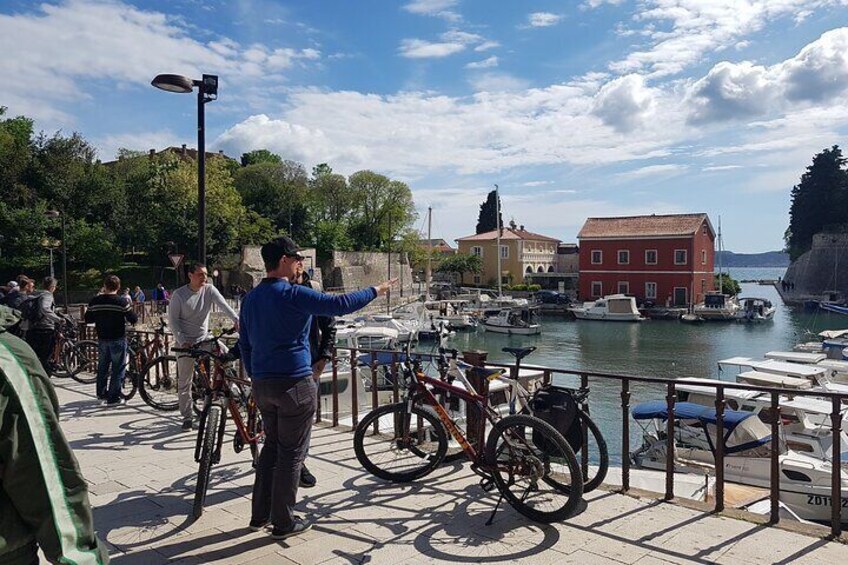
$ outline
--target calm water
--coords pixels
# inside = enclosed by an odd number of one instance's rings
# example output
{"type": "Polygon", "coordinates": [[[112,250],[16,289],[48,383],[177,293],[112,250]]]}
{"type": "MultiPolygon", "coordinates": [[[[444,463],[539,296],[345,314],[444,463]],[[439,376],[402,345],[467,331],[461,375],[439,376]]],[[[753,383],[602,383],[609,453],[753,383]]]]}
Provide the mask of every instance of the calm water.
{"type": "MultiPolygon", "coordinates": [[[[649,320],[639,323],[621,323],[565,320],[553,317],[543,317],[543,332],[537,336],[509,336],[481,331],[461,334],[452,339],[451,346],[460,350],[481,349],[488,351],[490,361],[510,362],[512,357],[500,351],[502,347],[536,346],[538,350],[525,359],[524,363],[561,368],[666,378],[670,379],[687,377],[718,378],[717,360],[735,356],[761,357],[770,350],[790,350],[796,343],[812,339],[807,332],[848,328],[848,316],[827,313],[805,314],[783,305],[774,287],[747,283],[742,285],[742,296],[755,296],[770,299],[778,308],[773,322],[764,324],[712,323],[689,325],[674,321],[649,320]]],[[[590,381],[591,395],[590,408],[615,454],[620,453],[620,386],[617,381],[595,379],[590,381]]],[[[783,275],[784,269],[735,269],[730,272],[736,280],[773,279],[783,275]]],[[[664,387],[634,383],[631,389],[633,394],[632,403],[664,398],[664,387]]],[[[569,386],[577,385],[577,381],[566,377],[560,382],[569,386]]],[[[637,428],[631,441],[637,439],[637,428]]]]}

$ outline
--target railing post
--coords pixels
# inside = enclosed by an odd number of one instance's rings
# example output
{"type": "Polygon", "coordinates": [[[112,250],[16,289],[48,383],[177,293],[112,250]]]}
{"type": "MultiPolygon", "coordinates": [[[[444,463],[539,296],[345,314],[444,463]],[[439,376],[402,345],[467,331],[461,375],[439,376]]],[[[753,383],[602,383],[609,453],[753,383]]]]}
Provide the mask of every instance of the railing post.
{"type": "MultiPolygon", "coordinates": [[[[489,380],[482,375],[476,369],[484,366],[487,356],[487,352],[483,351],[471,351],[467,352],[463,352],[463,359],[473,366],[466,371],[467,377],[474,390],[468,392],[475,392],[485,398],[488,394],[488,388],[489,380]]],[[[480,419],[485,418],[483,414],[476,410],[472,403],[466,403],[466,437],[475,450],[479,450],[484,447],[477,444],[477,435],[480,419]]]]}
{"type": "Polygon", "coordinates": [[[724,393],[724,387],[720,385],[717,386],[715,405],[716,415],[716,438],[717,442],[715,459],[716,465],[716,491],[715,512],[719,513],[724,510],[724,457],[725,453],[724,430],[724,410],[725,406],[724,393]]]}
{"type": "Polygon", "coordinates": [[[550,385],[552,381],[552,373],[549,369],[545,369],[543,372],[542,385],[545,386],[550,385]]]}
{"type": "Polygon", "coordinates": [[[331,360],[332,366],[332,427],[338,427],[339,411],[338,384],[338,361],[337,350],[334,346],[332,350],[332,356],[331,360]]]}
{"type": "Polygon", "coordinates": [[[398,356],[397,352],[393,352],[392,354],[391,371],[393,387],[393,402],[398,404],[399,400],[398,363],[398,356]]]}
{"type": "Polygon", "coordinates": [[[779,402],[779,393],[773,392],[771,395],[771,408],[772,412],[771,431],[772,437],[770,459],[770,524],[776,524],[779,522],[779,483],[780,479],[779,470],[779,433],[781,420],[779,402]]]}
{"type": "MultiPolygon", "coordinates": [[[[358,424],[358,390],[357,392],[358,384],[357,350],[354,346],[351,350],[351,356],[350,360],[351,366],[351,374],[350,381],[352,398],[351,400],[352,422],[352,432],[358,424]]],[[[376,386],[376,385],[372,375],[372,386],[376,386]]]]}
{"type": "Polygon", "coordinates": [[[675,436],[674,432],[675,424],[674,410],[675,404],[675,385],[672,381],[667,384],[667,409],[668,413],[667,426],[666,480],[666,484],[664,500],[669,501],[674,498],[674,470],[675,448],[675,436]]]}
{"type": "MultiPolygon", "coordinates": [[[[377,360],[376,352],[372,349],[370,353],[371,357],[371,363],[370,363],[372,379],[371,393],[372,401],[372,410],[377,410],[379,403],[377,380],[378,369],[379,367],[377,360]]],[[[379,433],[379,418],[375,418],[373,425],[373,434],[379,433]]]]}
{"type": "MultiPolygon", "coordinates": [[[[581,439],[582,445],[581,462],[582,474],[584,478],[589,476],[589,448],[588,444],[589,430],[588,425],[582,427],[582,435],[581,439]]],[[[584,373],[581,373],[581,389],[588,390],[588,375],[584,373]]],[[[580,408],[589,416],[589,409],[588,400],[584,398],[580,408]]]]}
{"type": "Polygon", "coordinates": [[[316,379],[314,373],[310,378],[314,378],[316,385],[316,399],[317,401],[315,417],[315,423],[320,423],[322,420],[322,405],[321,401],[322,397],[321,392],[321,377],[320,373],[316,379]]]}
{"type": "Polygon", "coordinates": [[[629,421],[630,417],[629,411],[631,394],[629,390],[629,379],[622,379],[621,402],[622,426],[622,492],[628,492],[630,488],[630,425],[629,421]]]}
{"type": "Polygon", "coordinates": [[[831,509],[832,513],[831,518],[831,535],[834,539],[840,537],[842,529],[841,524],[842,501],[841,490],[841,466],[839,463],[841,460],[841,401],[840,397],[834,396],[832,399],[832,411],[831,415],[833,444],[832,445],[831,509]]]}

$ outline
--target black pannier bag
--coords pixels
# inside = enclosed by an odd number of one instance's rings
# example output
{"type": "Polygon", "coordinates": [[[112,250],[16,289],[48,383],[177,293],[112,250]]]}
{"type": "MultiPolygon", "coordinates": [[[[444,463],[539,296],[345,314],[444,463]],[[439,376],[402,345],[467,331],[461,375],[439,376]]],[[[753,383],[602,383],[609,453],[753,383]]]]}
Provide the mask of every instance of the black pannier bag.
{"type": "MultiPolygon", "coordinates": [[[[567,441],[575,453],[582,448],[582,431],[578,414],[578,406],[569,391],[554,386],[548,385],[537,390],[534,394],[530,404],[533,416],[537,417],[553,426],[567,441]]],[[[534,432],[533,442],[546,453],[550,454],[556,451],[541,434],[534,432]]]]}

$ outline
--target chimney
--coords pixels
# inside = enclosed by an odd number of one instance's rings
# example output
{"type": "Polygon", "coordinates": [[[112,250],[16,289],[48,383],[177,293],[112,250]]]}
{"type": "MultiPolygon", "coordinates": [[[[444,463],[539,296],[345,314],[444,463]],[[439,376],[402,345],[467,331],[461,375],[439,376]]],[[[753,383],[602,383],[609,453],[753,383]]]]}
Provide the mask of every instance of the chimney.
{"type": "Polygon", "coordinates": [[[149,158],[153,158],[155,156],[156,152],[156,150],[154,149],[150,149],[149,152],[149,158]]]}
{"type": "Polygon", "coordinates": [[[520,225],[519,230],[520,231],[525,231],[525,227],[524,225],[520,225]]]}
{"type": "Polygon", "coordinates": [[[187,152],[187,148],[186,144],[182,144],[181,149],[181,154],[184,158],[186,156],[187,152]]]}

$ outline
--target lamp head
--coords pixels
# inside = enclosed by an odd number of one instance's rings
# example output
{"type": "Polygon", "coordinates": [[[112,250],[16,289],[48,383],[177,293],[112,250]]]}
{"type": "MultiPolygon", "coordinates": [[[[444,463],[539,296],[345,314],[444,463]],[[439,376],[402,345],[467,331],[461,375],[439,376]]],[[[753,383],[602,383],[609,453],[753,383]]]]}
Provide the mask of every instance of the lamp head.
{"type": "Polygon", "coordinates": [[[160,74],[155,77],[151,83],[154,86],[165,91],[179,93],[191,93],[193,89],[193,81],[185,76],[172,74],[160,74]]]}

